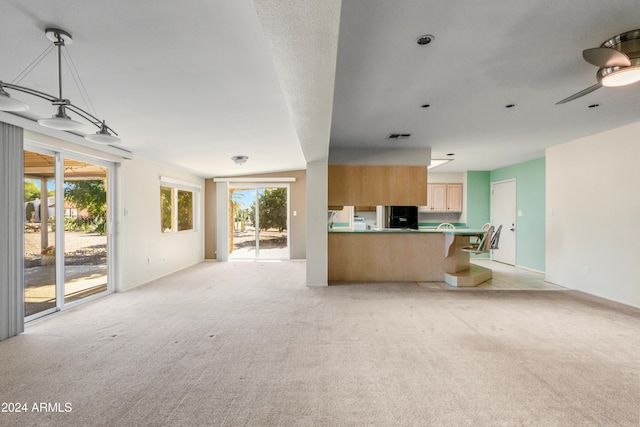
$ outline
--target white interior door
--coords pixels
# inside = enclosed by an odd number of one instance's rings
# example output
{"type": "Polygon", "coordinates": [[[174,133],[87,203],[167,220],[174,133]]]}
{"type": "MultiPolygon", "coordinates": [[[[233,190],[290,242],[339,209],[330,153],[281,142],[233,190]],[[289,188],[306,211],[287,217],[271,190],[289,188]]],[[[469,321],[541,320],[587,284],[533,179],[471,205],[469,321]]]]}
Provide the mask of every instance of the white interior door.
{"type": "Polygon", "coordinates": [[[491,194],[491,208],[492,218],[491,222],[494,226],[496,230],[502,224],[502,228],[499,243],[499,249],[492,251],[492,260],[515,266],[516,256],[516,180],[511,180],[492,183],[491,194]]]}

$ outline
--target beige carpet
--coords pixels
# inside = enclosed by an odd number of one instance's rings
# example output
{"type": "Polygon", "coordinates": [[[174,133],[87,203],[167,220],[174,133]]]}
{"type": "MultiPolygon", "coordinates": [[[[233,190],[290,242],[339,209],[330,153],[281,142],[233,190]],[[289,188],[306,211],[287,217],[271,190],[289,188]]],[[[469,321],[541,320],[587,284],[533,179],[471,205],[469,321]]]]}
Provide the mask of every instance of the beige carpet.
{"type": "Polygon", "coordinates": [[[304,288],[305,262],[232,262],[203,264],[126,293],[113,295],[28,325],[25,333],[0,343],[0,402],[26,402],[30,413],[0,413],[0,425],[130,426],[134,425],[329,426],[356,425],[401,426],[640,426],[640,311],[570,291],[448,291],[405,283],[346,285],[323,288],[304,288]],[[66,413],[32,412],[33,404],[46,403],[72,410],[66,413]]]}

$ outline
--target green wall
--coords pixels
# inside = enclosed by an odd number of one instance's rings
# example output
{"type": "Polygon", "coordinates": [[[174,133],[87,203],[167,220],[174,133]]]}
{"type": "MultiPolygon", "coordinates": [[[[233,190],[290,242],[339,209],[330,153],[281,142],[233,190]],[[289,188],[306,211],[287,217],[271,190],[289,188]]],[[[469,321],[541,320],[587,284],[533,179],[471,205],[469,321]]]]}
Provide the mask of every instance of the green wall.
{"type": "Polygon", "coordinates": [[[516,210],[522,212],[522,216],[517,216],[516,259],[516,265],[545,272],[545,157],[495,170],[490,172],[490,182],[494,182],[512,179],[516,179],[516,210]]]}
{"type": "Polygon", "coordinates": [[[467,224],[469,228],[481,228],[483,224],[489,222],[490,216],[490,201],[489,197],[490,191],[490,172],[486,171],[469,171],[467,174],[467,224]]]}
{"type": "MultiPolygon", "coordinates": [[[[490,221],[490,171],[469,171],[467,174],[467,226],[470,228],[481,228],[482,225],[490,221]]],[[[488,258],[490,254],[471,254],[471,258],[488,258]]]]}

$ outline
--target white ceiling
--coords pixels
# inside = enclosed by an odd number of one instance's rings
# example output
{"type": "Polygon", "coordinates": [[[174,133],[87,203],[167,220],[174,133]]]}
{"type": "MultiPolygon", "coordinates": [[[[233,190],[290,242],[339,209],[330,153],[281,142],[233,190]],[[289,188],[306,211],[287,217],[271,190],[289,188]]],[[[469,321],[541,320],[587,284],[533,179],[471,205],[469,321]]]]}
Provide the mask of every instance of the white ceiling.
{"type": "MultiPolygon", "coordinates": [[[[595,83],[596,68],[582,60],[581,51],[623,31],[640,28],[636,0],[553,0],[471,2],[467,0],[345,0],[290,2],[271,0],[210,0],[172,1],[4,0],[0,20],[3,42],[0,46],[0,79],[8,83],[49,45],[43,30],[51,25],[70,31],[75,41],[68,48],[98,114],[123,137],[122,147],[138,156],[179,165],[205,177],[297,169],[326,156],[330,137],[332,147],[431,147],[434,159],[455,152],[455,160],[435,171],[488,170],[543,156],[546,147],[640,120],[640,85],[614,89],[603,88],[573,102],[556,106],[556,102],[595,83]],[[435,34],[435,42],[422,48],[415,43],[419,34],[435,34]],[[391,133],[412,133],[410,139],[394,142],[384,139],[391,133]],[[229,157],[240,154],[250,156],[249,163],[237,167],[229,157]],[[599,109],[586,107],[599,102],[599,109]]],[[[49,56],[20,84],[55,94],[55,56],[49,56]]],[[[31,104],[30,118],[52,115],[52,107],[15,92],[11,95],[31,104]]],[[[83,107],[71,80],[65,76],[63,94],[83,107]]]]}

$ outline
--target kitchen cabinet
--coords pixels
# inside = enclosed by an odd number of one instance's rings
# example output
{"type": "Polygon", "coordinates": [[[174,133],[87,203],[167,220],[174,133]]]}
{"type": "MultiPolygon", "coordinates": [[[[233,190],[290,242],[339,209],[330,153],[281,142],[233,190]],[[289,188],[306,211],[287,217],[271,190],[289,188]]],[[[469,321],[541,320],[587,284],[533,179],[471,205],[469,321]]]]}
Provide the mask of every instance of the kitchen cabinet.
{"type": "Polygon", "coordinates": [[[374,205],[370,205],[372,206],[356,206],[354,210],[357,212],[375,212],[376,210],[376,206],[374,205]]]}
{"type": "Polygon", "coordinates": [[[453,213],[462,212],[462,183],[434,183],[427,185],[427,204],[419,207],[419,212],[436,212],[440,213],[445,212],[451,212],[453,213]]]}
{"type": "Polygon", "coordinates": [[[378,165],[328,165],[328,204],[335,206],[345,205],[352,206],[399,205],[418,206],[425,205],[427,201],[427,177],[426,166],[400,166],[378,165]]]}
{"type": "Polygon", "coordinates": [[[446,189],[447,193],[446,200],[446,210],[450,212],[462,212],[462,184],[447,184],[446,189]]]}

